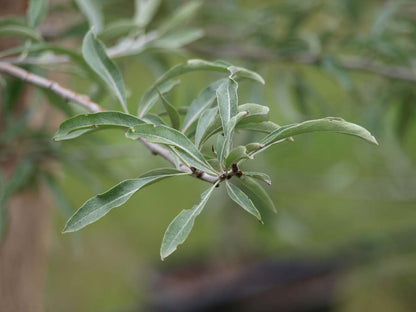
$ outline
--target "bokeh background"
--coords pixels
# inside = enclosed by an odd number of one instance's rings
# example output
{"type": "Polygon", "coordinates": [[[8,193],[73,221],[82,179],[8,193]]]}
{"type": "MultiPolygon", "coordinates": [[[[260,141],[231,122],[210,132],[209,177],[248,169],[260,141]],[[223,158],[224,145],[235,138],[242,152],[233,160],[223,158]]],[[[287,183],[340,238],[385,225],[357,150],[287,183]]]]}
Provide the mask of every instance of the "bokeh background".
{"type": "MultiPolygon", "coordinates": [[[[203,36],[180,48],[158,47],[116,61],[124,73],[129,105],[134,111],[144,92],[160,74],[172,66],[190,58],[221,59],[259,72],[266,80],[265,87],[245,80],[239,87],[239,103],[252,102],[270,106],[271,120],[283,125],[328,116],[338,116],[366,127],[377,139],[380,145],[376,148],[352,137],[332,134],[313,134],[296,137],[295,141],[277,145],[245,165],[244,170],[267,172],[274,182],[267,189],[279,212],[262,211],[265,224],[261,225],[226,198],[223,190],[216,192],[197,221],[189,239],[171,256],[162,262],[159,256],[160,244],[166,227],[181,210],[192,207],[205,187],[204,182],[186,178],[167,179],[142,190],[124,205],[97,222],[74,234],[60,234],[67,216],[89,198],[124,179],[136,177],[152,168],[168,165],[162,158],[153,155],[141,145],[124,139],[117,131],[100,132],[72,141],[53,144],[67,161],[53,166],[52,172],[57,188],[52,194],[54,210],[49,240],[45,296],[46,311],[324,311],[355,312],[359,311],[396,312],[416,310],[416,170],[416,88],[415,54],[416,50],[416,5],[415,1],[349,0],[229,1],[205,1],[186,25],[203,31],[203,36]]],[[[181,84],[171,92],[170,101],[177,107],[188,105],[202,89],[219,76],[211,73],[192,73],[181,78],[181,84]]],[[[76,34],[85,32],[89,27],[73,4],[65,1],[51,9],[51,14],[71,13],[68,17],[76,26],[67,40],[79,44],[76,34]]],[[[105,23],[132,16],[133,1],[103,1],[105,23]]],[[[163,1],[149,28],[157,26],[186,1],[163,1]]],[[[92,81],[64,73],[67,85],[82,93],[94,93],[92,81]]],[[[99,99],[105,108],[117,108],[109,95],[99,99]]],[[[241,132],[240,139],[245,139],[249,134],[241,132]]],[[[38,107],[42,107],[44,100],[38,99],[38,107]]]]}

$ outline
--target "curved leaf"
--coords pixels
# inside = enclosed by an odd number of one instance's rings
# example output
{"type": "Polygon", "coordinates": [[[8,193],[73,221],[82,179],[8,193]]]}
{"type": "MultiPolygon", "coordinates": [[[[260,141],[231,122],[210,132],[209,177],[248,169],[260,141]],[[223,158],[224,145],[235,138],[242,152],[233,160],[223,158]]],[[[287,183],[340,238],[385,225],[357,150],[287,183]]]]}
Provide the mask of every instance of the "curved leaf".
{"type": "Polygon", "coordinates": [[[179,156],[181,157],[183,151],[188,156],[186,160],[190,165],[200,170],[215,174],[215,171],[191,141],[182,133],[172,128],[161,125],[157,126],[146,124],[137,125],[126,133],[126,137],[136,140],[142,137],[151,142],[176,147],[179,156]]]}
{"type": "Polygon", "coordinates": [[[57,141],[72,139],[90,131],[106,128],[132,128],[138,124],[146,123],[143,120],[131,115],[119,112],[98,112],[100,113],[78,115],[63,122],[53,139],[57,141]]]}
{"type": "Polygon", "coordinates": [[[177,129],[179,129],[180,125],[180,116],[178,112],[174,106],[164,97],[158,89],[158,92],[159,96],[161,99],[167,113],[171,122],[172,128],[177,129]]]}
{"type": "Polygon", "coordinates": [[[214,121],[217,114],[218,108],[214,107],[215,108],[207,109],[202,113],[200,118],[199,119],[195,135],[195,144],[197,148],[199,148],[201,141],[207,130],[210,124],[214,121]]]}
{"type": "Polygon", "coordinates": [[[27,11],[28,26],[32,27],[37,27],[43,20],[47,13],[48,0],[31,0],[29,4],[29,7],[27,11]]]}
{"type": "Polygon", "coordinates": [[[248,172],[244,171],[244,175],[253,178],[257,179],[264,182],[265,183],[269,185],[271,185],[271,179],[267,174],[259,172],[248,172]]]}
{"type": "Polygon", "coordinates": [[[102,30],[103,26],[102,4],[102,0],[75,0],[76,3],[82,13],[84,14],[88,21],[90,28],[94,28],[94,31],[98,33],[102,30]]]}
{"type": "Polygon", "coordinates": [[[118,98],[125,112],[128,112],[126,101],[124,81],[122,76],[118,68],[111,60],[106,54],[104,45],[97,39],[94,33],[90,30],[84,38],[82,46],[82,53],[84,58],[91,68],[104,80],[111,90],[118,98]]]}
{"type": "Polygon", "coordinates": [[[378,145],[377,141],[371,133],[364,128],[355,124],[347,122],[341,118],[331,117],[326,118],[306,121],[301,123],[284,126],[278,129],[271,133],[263,139],[260,143],[266,146],[283,139],[300,134],[314,132],[334,132],[346,134],[356,136],[361,138],[371,143],[378,145]]]}
{"type": "Polygon", "coordinates": [[[259,222],[263,223],[259,212],[253,203],[243,191],[233,184],[232,184],[227,181],[226,180],[226,184],[227,192],[230,198],[239,205],[245,210],[257,218],[259,222]]]}
{"type": "Polygon", "coordinates": [[[216,186],[214,184],[211,188],[204,192],[201,196],[201,201],[190,210],[182,210],[180,214],[170,223],[165,233],[163,238],[160,253],[162,261],[176,250],[178,245],[182,244],[188,237],[193,227],[195,219],[201,212],[205,206],[208,200],[216,186]]]}
{"type": "Polygon", "coordinates": [[[36,41],[42,41],[42,37],[41,36],[37,31],[30,28],[22,25],[12,24],[3,24],[5,25],[0,25],[0,37],[19,37],[25,39],[30,39],[36,41]]]}
{"type": "Polygon", "coordinates": [[[228,137],[228,123],[231,119],[233,117],[237,114],[238,98],[237,92],[238,85],[233,79],[227,79],[224,83],[220,85],[216,91],[219,113],[225,137],[228,137]]]}
{"type": "Polygon", "coordinates": [[[211,106],[216,98],[216,90],[221,84],[225,82],[225,79],[221,79],[211,84],[199,94],[197,98],[194,100],[192,102],[185,117],[184,124],[182,132],[185,132],[198,118],[202,113],[205,110],[211,106]]]}
{"type": "Polygon", "coordinates": [[[160,169],[151,171],[136,179],[132,179],[123,181],[104,193],[96,196],[90,199],[81,206],[68,221],[63,231],[64,233],[77,231],[101,218],[113,209],[113,208],[118,207],[125,203],[132,195],[142,188],[156,182],[169,177],[185,175],[189,174],[175,169],[167,168],[165,169],[160,169]]]}
{"type": "Polygon", "coordinates": [[[277,211],[273,201],[263,187],[253,179],[249,177],[244,173],[243,172],[243,176],[239,179],[239,182],[243,185],[244,189],[256,203],[258,208],[266,208],[276,213],[277,213],[277,211]]]}

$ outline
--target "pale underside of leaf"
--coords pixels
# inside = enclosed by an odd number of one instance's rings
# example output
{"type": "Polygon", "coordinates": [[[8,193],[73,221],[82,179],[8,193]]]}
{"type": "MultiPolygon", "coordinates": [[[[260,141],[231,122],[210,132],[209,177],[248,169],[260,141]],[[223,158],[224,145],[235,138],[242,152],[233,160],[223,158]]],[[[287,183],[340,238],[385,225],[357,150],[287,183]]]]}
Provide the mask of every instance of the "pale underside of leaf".
{"type": "Polygon", "coordinates": [[[259,222],[263,223],[259,212],[247,195],[240,189],[236,186],[227,181],[226,180],[226,184],[227,192],[230,198],[245,210],[251,214],[256,217],[259,222]]]}

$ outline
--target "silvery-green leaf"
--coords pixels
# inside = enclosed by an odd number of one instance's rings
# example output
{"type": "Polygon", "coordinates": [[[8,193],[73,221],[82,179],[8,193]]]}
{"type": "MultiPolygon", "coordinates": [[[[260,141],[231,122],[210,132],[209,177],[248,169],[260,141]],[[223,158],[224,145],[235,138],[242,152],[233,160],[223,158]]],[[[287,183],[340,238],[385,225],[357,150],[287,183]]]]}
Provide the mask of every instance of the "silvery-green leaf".
{"type": "Polygon", "coordinates": [[[239,179],[239,182],[243,185],[245,190],[251,198],[255,201],[257,205],[256,206],[260,208],[266,208],[276,213],[277,211],[273,201],[272,200],[269,195],[259,183],[258,183],[253,179],[249,177],[244,173],[243,172],[243,176],[239,179]]]}
{"type": "Polygon", "coordinates": [[[264,86],[265,82],[264,79],[259,74],[255,72],[241,67],[233,66],[229,66],[228,69],[232,75],[242,77],[251,79],[259,82],[263,84],[264,86]]]}
{"type": "Polygon", "coordinates": [[[63,122],[53,139],[57,141],[71,139],[79,136],[87,132],[105,128],[133,128],[135,125],[144,123],[144,121],[134,116],[119,112],[98,112],[100,113],[78,115],[63,122]]]}
{"type": "Polygon", "coordinates": [[[201,7],[202,3],[201,1],[189,1],[177,9],[171,16],[171,17],[164,21],[161,26],[157,30],[158,34],[162,35],[173,30],[174,29],[179,26],[183,26],[190,18],[194,16],[198,9],[201,7]]]}
{"type": "Polygon", "coordinates": [[[208,109],[202,112],[201,116],[199,119],[195,135],[195,144],[197,148],[199,148],[201,140],[206,132],[206,131],[210,125],[214,120],[217,114],[218,109],[219,108],[215,107],[214,108],[208,109]]]}
{"type": "Polygon", "coordinates": [[[144,27],[149,24],[149,23],[153,18],[156,13],[158,8],[160,4],[160,0],[135,0],[135,13],[134,20],[137,25],[141,27],[144,27]]]}
{"type": "Polygon", "coordinates": [[[47,13],[48,1],[46,0],[30,0],[29,5],[29,9],[28,7],[27,14],[28,26],[32,27],[33,28],[38,26],[43,20],[47,13]]]}
{"type": "Polygon", "coordinates": [[[179,129],[180,125],[180,117],[178,112],[174,106],[161,94],[159,90],[158,91],[160,99],[161,97],[162,103],[168,115],[171,122],[172,128],[177,129],[179,129]]]}
{"type": "Polygon", "coordinates": [[[150,123],[156,125],[163,125],[167,126],[167,125],[162,118],[161,119],[158,115],[152,114],[146,114],[143,118],[142,116],[142,120],[146,122],[146,123],[150,123]]]}
{"type": "Polygon", "coordinates": [[[225,136],[227,137],[229,132],[227,127],[228,123],[231,119],[233,117],[237,114],[238,98],[237,94],[238,84],[232,79],[228,79],[218,87],[216,91],[220,118],[225,136]]]}
{"type": "Polygon", "coordinates": [[[111,90],[118,98],[125,112],[128,112],[126,101],[125,90],[124,82],[121,73],[118,68],[106,54],[104,45],[97,39],[94,33],[90,30],[84,38],[82,46],[82,53],[84,58],[89,65],[106,83],[111,90]]]}
{"type": "Polygon", "coordinates": [[[267,133],[271,133],[275,131],[280,128],[280,126],[270,121],[263,121],[263,122],[243,123],[237,125],[237,128],[243,130],[247,130],[256,132],[267,133]]]}
{"type": "Polygon", "coordinates": [[[140,102],[139,107],[139,116],[143,116],[145,114],[151,109],[152,105],[149,101],[156,91],[158,87],[164,83],[169,80],[190,72],[207,70],[208,71],[214,71],[226,73],[228,72],[227,68],[224,64],[217,62],[211,62],[198,59],[190,59],[186,63],[177,65],[173,67],[163,74],[146,92],[143,96],[140,102]]]}
{"type": "Polygon", "coordinates": [[[94,28],[94,32],[98,33],[102,30],[103,26],[102,4],[102,0],[75,0],[76,3],[82,13],[84,14],[88,21],[90,28],[94,28]]]}
{"type": "Polygon", "coordinates": [[[230,198],[239,205],[245,210],[251,214],[256,217],[259,222],[263,223],[259,212],[253,203],[243,191],[233,184],[229,183],[231,182],[226,181],[226,184],[227,192],[230,198]]]}
{"type": "Polygon", "coordinates": [[[100,39],[105,41],[120,37],[128,34],[139,29],[139,26],[133,21],[129,19],[120,19],[110,24],[105,26],[98,34],[98,36],[100,39]]]}
{"type": "Polygon", "coordinates": [[[180,84],[180,80],[167,80],[155,88],[150,92],[145,94],[146,98],[146,101],[140,104],[143,104],[143,111],[144,111],[148,112],[157,102],[160,99],[158,91],[163,95],[168,93],[169,92],[176,86],[180,84]]]}
{"type": "Polygon", "coordinates": [[[361,138],[371,143],[378,145],[376,139],[367,130],[362,127],[352,123],[347,122],[340,118],[330,117],[326,118],[306,121],[301,123],[284,126],[278,129],[271,133],[263,139],[260,143],[264,145],[269,145],[286,138],[300,134],[314,132],[333,132],[346,134],[356,136],[361,138]]]}
{"type": "Polygon", "coordinates": [[[197,98],[194,100],[192,102],[185,117],[184,124],[182,132],[184,132],[196,121],[203,111],[211,106],[216,98],[216,90],[221,84],[225,82],[225,79],[221,79],[211,84],[199,94],[197,98]]]}
{"type": "MultiPolygon", "coordinates": [[[[225,142],[225,138],[223,134],[219,135],[218,134],[215,148],[217,155],[217,159],[219,163],[220,166],[222,167],[224,157],[225,157],[224,153],[225,151],[224,146],[225,142]]],[[[223,167],[222,169],[224,169],[223,167]]]]}
{"type": "Polygon", "coordinates": [[[188,156],[187,162],[192,166],[200,170],[210,173],[215,174],[215,170],[208,163],[201,153],[191,141],[182,133],[172,128],[160,125],[161,126],[157,126],[146,124],[138,125],[126,132],[126,137],[136,140],[142,137],[151,142],[175,147],[184,153],[188,156]]]}
{"type": "Polygon", "coordinates": [[[167,34],[162,37],[155,40],[148,45],[152,48],[171,49],[177,49],[182,47],[203,37],[204,33],[202,29],[198,29],[192,28],[193,29],[186,28],[188,29],[178,30],[172,33],[167,34]]]}
{"type": "Polygon", "coordinates": [[[177,249],[177,246],[185,242],[191,231],[193,227],[195,219],[201,212],[205,206],[214,189],[216,185],[214,185],[210,188],[201,195],[201,201],[190,210],[182,210],[180,214],[170,223],[165,233],[163,238],[160,253],[162,261],[171,254],[177,249]]]}
{"type": "MultiPolygon", "coordinates": [[[[271,122],[261,122],[261,120],[268,120],[268,110],[263,109],[264,106],[259,105],[255,104],[244,104],[237,107],[238,114],[245,112],[246,113],[239,116],[242,118],[237,120],[237,124],[235,126],[236,129],[245,129],[247,128],[254,131],[258,131],[262,132],[269,133],[280,127],[275,124],[271,122]],[[254,121],[246,124],[246,119],[254,121]]],[[[200,144],[202,144],[212,136],[222,130],[221,121],[220,117],[218,115],[211,123],[206,130],[201,140],[200,144]]]]}
{"type": "Polygon", "coordinates": [[[271,179],[267,174],[259,172],[248,172],[244,171],[244,175],[253,178],[257,179],[264,182],[265,183],[269,185],[271,185],[271,179]]]}
{"type": "Polygon", "coordinates": [[[74,214],[68,221],[63,231],[64,233],[77,231],[101,218],[113,209],[113,208],[118,207],[125,203],[132,195],[142,188],[146,186],[166,178],[174,176],[186,175],[187,173],[174,169],[167,168],[165,169],[160,169],[154,170],[136,179],[132,179],[123,181],[104,193],[94,197],[85,202],[74,214]]]}
{"type": "Polygon", "coordinates": [[[4,25],[0,25],[0,37],[18,37],[24,39],[28,39],[36,41],[42,41],[42,38],[38,31],[23,25],[11,24],[2,24],[4,25]]]}

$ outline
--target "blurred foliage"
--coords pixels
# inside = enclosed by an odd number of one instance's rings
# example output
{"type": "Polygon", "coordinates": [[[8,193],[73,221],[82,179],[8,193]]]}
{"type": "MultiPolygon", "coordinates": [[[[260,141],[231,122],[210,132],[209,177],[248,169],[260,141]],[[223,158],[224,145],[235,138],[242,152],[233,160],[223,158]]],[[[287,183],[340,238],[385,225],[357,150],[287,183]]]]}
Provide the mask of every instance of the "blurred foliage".
{"type": "MultiPolygon", "coordinates": [[[[205,183],[182,178],[177,181],[164,181],[143,191],[126,205],[84,232],[81,240],[60,235],[65,220],[57,214],[49,267],[47,304],[48,310],[129,311],[145,304],[151,291],[149,284],[154,272],[182,266],[201,264],[220,267],[226,264],[270,256],[291,258],[314,257],[320,259],[348,253],[359,259],[342,277],[334,311],[413,311],[416,304],[412,294],[416,291],[414,257],[416,226],[416,156],[415,65],[416,5],[413,1],[303,0],[257,1],[206,1],[189,24],[195,31],[187,33],[192,40],[177,46],[175,36],[168,37],[162,45],[151,46],[135,54],[117,60],[126,82],[129,107],[136,108],[142,94],[163,71],[188,57],[220,58],[260,72],[267,82],[265,90],[255,85],[245,87],[240,95],[241,101],[267,103],[271,108],[271,119],[283,124],[330,115],[335,115],[366,126],[379,140],[378,150],[349,138],[326,135],[306,136],[270,149],[249,171],[265,171],[275,181],[269,190],[278,210],[277,216],[264,211],[264,227],[227,204],[209,205],[197,222],[198,228],[188,240],[187,247],[163,264],[159,261],[158,250],[164,228],[181,209],[192,206],[205,183]],[[202,28],[204,36],[196,41],[202,28]]],[[[43,133],[31,144],[48,147],[48,153],[56,154],[66,162],[55,177],[64,195],[69,204],[77,208],[88,198],[116,183],[123,177],[138,175],[147,169],[166,163],[140,146],[129,142],[119,144],[114,133],[99,133],[70,143],[38,144],[43,133]]],[[[127,23],[117,28],[110,23],[133,18],[134,1],[103,1],[104,31],[101,39],[107,44],[117,44],[117,36],[126,32],[134,35],[141,31],[127,23]]],[[[184,77],[181,85],[174,89],[168,100],[178,107],[190,102],[211,80],[213,74],[194,73],[184,77]]],[[[73,12],[76,23],[56,36],[58,42],[74,38],[79,41],[88,29],[88,23],[76,13],[75,4],[70,2],[62,6],[50,7],[51,14],[65,10],[73,12]]],[[[86,93],[109,108],[117,105],[106,95],[101,84],[92,85],[78,76],[70,82],[77,91],[86,93]]],[[[147,29],[158,29],[184,1],[162,1],[147,29]]],[[[12,97],[19,93],[19,83],[13,81],[4,101],[5,107],[13,104],[12,97]]],[[[16,126],[16,132],[22,137],[33,134],[16,126]]],[[[217,194],[211,203],[220,203],[225,194],[217,194]]],[[[70,67],[63,65],[52,69],[68,71],[70,67]]],[[[35,67],[51,68],[46,64],[35,67]]],[[[81,71],[81,75],[93,75],[81,71]]]]}

